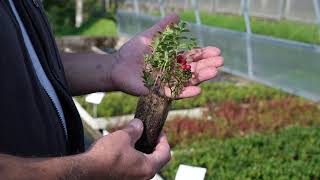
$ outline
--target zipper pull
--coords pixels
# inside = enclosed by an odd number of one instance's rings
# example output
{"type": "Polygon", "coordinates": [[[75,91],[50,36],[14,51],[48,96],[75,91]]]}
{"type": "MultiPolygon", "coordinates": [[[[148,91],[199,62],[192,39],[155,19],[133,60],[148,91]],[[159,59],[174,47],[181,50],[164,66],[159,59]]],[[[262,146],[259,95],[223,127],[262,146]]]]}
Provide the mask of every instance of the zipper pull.
{"type": "Polygon", "coordinates": [[[39,8],[39,4],[37,0],[33,0],[34,5],[38,8],[39,8]]]}

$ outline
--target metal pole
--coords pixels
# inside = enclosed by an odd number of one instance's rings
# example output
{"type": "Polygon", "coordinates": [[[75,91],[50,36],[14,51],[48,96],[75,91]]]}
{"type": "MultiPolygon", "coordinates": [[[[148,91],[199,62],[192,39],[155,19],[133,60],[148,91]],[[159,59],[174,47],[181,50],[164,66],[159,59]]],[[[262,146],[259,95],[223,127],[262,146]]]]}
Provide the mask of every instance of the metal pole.
{"type": "MultiPolygon", "coordinates": [[[[318,32],[318,39],[320,36],[320,6],[319,8],[320,4],[320,0],[313,0],[315,10],[317,21],[318,27],[319,25],[318,32]]],[[[320,49],[317,45],[317,51],[320,52],[320,49]]]]}
{"type": "Polygon", "coordinates": [[[134,7],[135,13],[137,13],[138,15],[139,11],[139,5],[138,0],[134,0],[134,7]]]}
{"type": "Polygon", "coordinates": [[[242,4],[244,19],[245,19],[246,31],[246,41],[247,57],[248,73],[249,77],[253,78],[253,64],[252,66],[253,60],[252,48],[251,41],[251,37],[252,33],[250,20],[249,11],[249,5],[248,0],[242,0],[242,4]]]}
{"type": "Polygon", "coordinates": [[[199,11],[198,4],[196,0],[192,0],[192,5],[195,10],[194,11],[195,16],[196,20],[196,24],[199,25],[201,25],[201,20],[199,11]]]}
{"type": "Polygon", "coordinates": [[[319,8],[320,4],[320,0],[313,0],[314,8],[315,8],[315,12],[317,20],[317,23],[319,27],[319,33],[320,31],[320,6],[319,8]]]}
{"type": "Polygon", "coordinates": [[[160,11],[161,17],[164,17],[165,15],[164,2],[164,0],[158,0],[158,2],[160,6],[160,11]]]}
{"type": "Polygon", "coordinates": [[[284,13],[283,18],[290,19],[288,18],[291,5],[291,0],[286,0],[284,13]]]}
{"type": "Polygon", "coordinates": [[[285,17],[286,7],[287,2],[286,1],[288,0],[282,0],[281,3],[280,7],[280,11],[279,20],[283,19],[285,17]]]}
{"type": "Polygon", "coordinates": [[[211,0],[210,8],[209,12],[215,12],[216,11],[215,8],[216,10],[215,3],[216,5],[216,0],[211,0]]]}
{"type": "Polygon", "coordinates": [[[243,15],[244,15],[245,5],[245,0],[241,0],[241,2],[240,6],[241,6],[240,10],[240,14],[243,15]]]}
{"type": "Polygon", "coordinates": [[[249,7],[248,0],[242,0],[243,2],[243,14],[245,19],[246,31],[248,35],[251,35],[252,33],[250,20],[249,11],[249,7]]]}
{"type": "MultiPolygon", "coordinates": [[[[140,16],[140,15],[139,0],[134,0],[134,6],[135,12],[135,16],[140,16]]],[[[139,19],[137,23],[136,21],[136,23],[138,27],[138,31],[136,32],[141,32],[143,29],[142,25],[140,20],[139,19]]]]}
{"type": "Polygon", "coordinates": [[[192,0],[191,2],[192,4],[193,9],[194,7],[194,12],[196,20],[196,33],[198,41],[200,47],[203,47],[204,46],[202,33],[201,32],[201,21],[198,5],[196,1],[194,0],[192,0]]]}

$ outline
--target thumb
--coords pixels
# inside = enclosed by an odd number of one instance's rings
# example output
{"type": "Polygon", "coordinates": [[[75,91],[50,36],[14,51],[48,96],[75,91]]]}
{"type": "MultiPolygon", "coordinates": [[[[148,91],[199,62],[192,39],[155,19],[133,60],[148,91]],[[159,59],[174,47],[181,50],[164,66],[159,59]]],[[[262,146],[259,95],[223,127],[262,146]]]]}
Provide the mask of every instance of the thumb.
{"type": "Polygon", "coordinates": [[[164,31],[167,26],[174,23],[179,23],[180,19],[178,15],[174,13],[171,14],[163,18],[157,23],[146,31],[145,30],[144,35],[150,38],[152,38],[157,32],[161,32],[164,31]]]}
{"type": "Polygon", "coordinates": [[[133,147],[135,144],[141,136],[143,131],[143,124],[141,120],[137,119],[135,119],[131,120],[128,124],[128,125],[122,130],[129,134],[130,140],[130,142],[133,147]]]}

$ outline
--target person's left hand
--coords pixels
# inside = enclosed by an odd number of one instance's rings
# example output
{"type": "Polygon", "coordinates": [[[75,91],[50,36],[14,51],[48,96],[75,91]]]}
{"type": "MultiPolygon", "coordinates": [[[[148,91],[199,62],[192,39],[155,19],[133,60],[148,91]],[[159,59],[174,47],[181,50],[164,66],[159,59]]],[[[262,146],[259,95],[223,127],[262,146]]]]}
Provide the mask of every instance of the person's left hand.
{"type": "MultiPolygon", "coordinates": [[[[144,85],[142,75],[144,59],[144,55],[151,53],[150,45],[154,36],[160,31],[161,32],[170,24],[179,22],[179,17],[175,14],[166,17],[161,20],[151,28],[139,34],[123,45],[115,55],[116,62],[114,64],[111,75],[113,84],[116,88],[116,89],[132,95],[144,95],[148,93],[148,89],[144,85]]],[[[193,58],[193,62],[191,64],[191,70],[194,74],[190,82],[189,86],[186,86],[178,98],[183,98],[192,97],[200,94],[201,90],[197,85],[204,81],[214,78],[217,74],[217,68],[223,65],[223,59],[220,55],[221,51],[215,47],[206,47],[204,48],[194,49],[186,53],[193,58]]],[[[169,89],[166,89],[166,95],[170,96],[171,94],[169,89]]]]}

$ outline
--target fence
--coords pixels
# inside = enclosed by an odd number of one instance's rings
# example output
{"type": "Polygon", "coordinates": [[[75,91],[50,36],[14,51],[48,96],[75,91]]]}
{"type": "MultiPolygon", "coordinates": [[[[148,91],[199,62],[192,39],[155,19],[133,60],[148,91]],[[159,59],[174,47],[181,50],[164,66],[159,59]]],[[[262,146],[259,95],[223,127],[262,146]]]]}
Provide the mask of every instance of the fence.
{"type": "MultiPolygon", "coordinates": [[[[280,88],[288,92],[305,97],[314,101],[320,101],[320,48],[319,46],[268,37],[266,36],[256,35],[251,33],[249,20],[247,11],[250,6],[245,2],[242,6],[248,8],[243,8],[243,13],[247,23],[247,33],[206,26],[197,24],[189,24],[193,35],[197,38],[202,46],[214,45],[222,49],[223,54],[225,61],[224,71],[275,87],[280,88]]],[[[117,15],[120,34],[125,34],[131,36],[146,29],[154,24],[160,17],[138,13],[137,8],[134,12],[120,9],[117,15]]],[[[184,1],[174,1],[180,3],[184,1]]],[[[229,6],[231,10],[233,6],[229,6]]]]}

